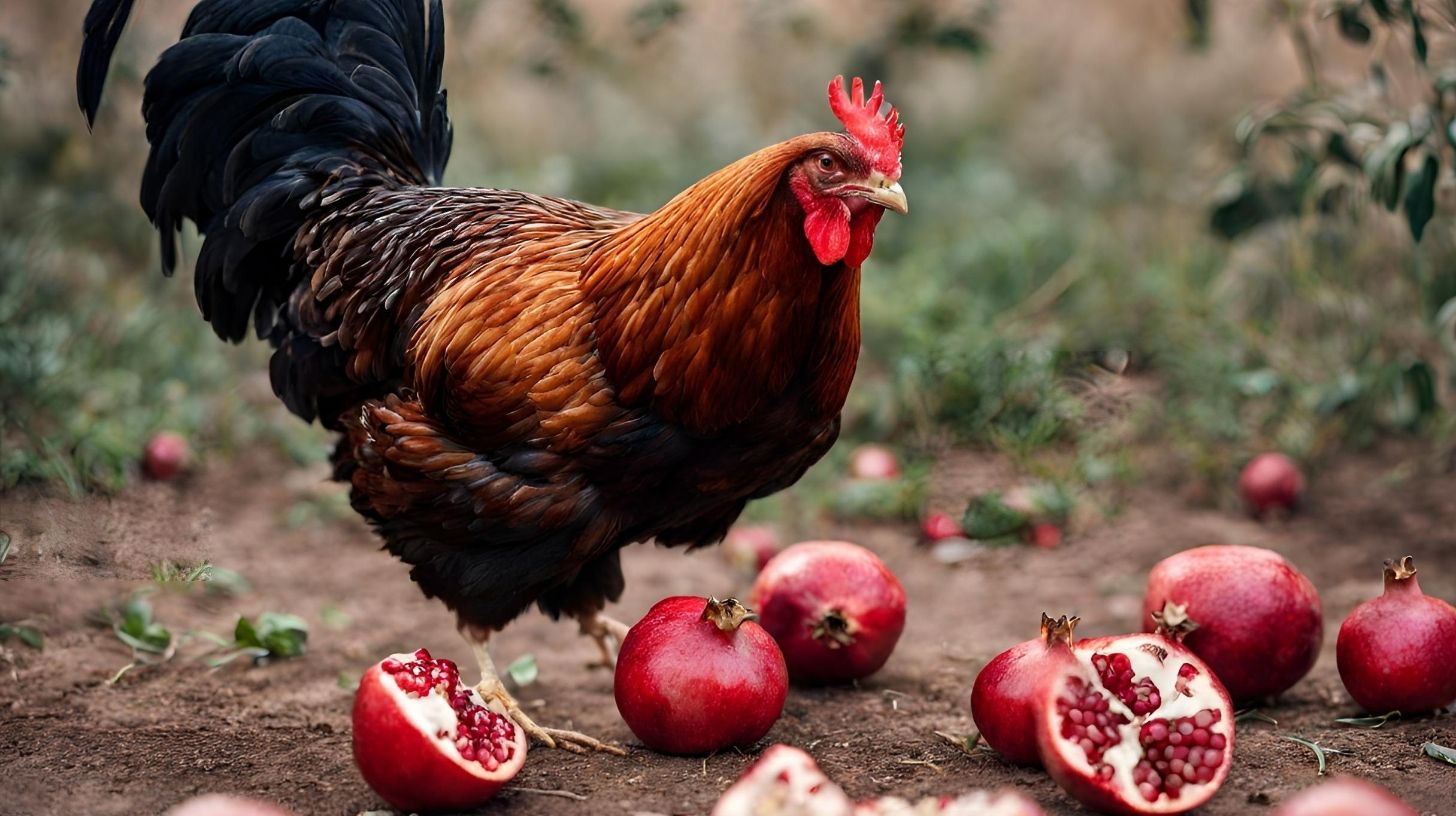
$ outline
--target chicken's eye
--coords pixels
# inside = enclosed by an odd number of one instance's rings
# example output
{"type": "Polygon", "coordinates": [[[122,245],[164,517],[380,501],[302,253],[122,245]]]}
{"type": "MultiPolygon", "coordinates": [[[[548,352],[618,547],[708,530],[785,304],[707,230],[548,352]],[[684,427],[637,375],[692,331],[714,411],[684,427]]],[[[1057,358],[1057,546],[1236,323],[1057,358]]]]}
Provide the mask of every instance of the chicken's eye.
{"type": "Polygon", "coordinates": [[[818,164],[820,169],[827,172],[833,170],[835,166],[835,162],[833,158],[827,154],[821,154],[818,160],[818,164]]]}

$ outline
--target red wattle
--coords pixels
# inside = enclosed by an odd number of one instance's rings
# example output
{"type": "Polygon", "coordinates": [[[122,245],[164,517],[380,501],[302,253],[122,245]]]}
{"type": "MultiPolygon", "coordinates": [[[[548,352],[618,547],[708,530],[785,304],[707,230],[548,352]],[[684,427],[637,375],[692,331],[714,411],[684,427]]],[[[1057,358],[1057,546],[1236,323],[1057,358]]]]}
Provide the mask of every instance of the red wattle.
{"type": "Polygon", "coordinates": [[[845,258],[851,244],[851,224],[849,208],[837,198],[823,198],[812,200],[807,207],[804,226],[806,236],[819,263],[826,266],[834,264],[845,258]]]}

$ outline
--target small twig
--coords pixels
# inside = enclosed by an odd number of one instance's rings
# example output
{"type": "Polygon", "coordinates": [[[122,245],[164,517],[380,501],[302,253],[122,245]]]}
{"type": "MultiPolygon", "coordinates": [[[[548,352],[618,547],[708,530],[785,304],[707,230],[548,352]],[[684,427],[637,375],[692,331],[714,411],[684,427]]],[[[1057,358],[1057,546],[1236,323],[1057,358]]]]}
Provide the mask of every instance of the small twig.
{"type": "Polygon", "coordinates": [[[925,766],[930,768],[938,773],[943,772],[943,769],[930,760],[918,759],[902,759],[898,761],[901,765],[925,766]]]}
{"type": "Polygon", "coordinates": [[[521,793],[560,797],[580,801],[586,801],[590,798],[585,795],[570,791],[562,790],[543,789],[517,786],[511,786],[509,790],[521,793]]]}
{"type": "Polygon", "coordinates": [[[969,735],[962,736],[935,730],[934,734],[968,756],[974,756],[979,747],[981,737],[980,732],[974,732],[969,735]]]}

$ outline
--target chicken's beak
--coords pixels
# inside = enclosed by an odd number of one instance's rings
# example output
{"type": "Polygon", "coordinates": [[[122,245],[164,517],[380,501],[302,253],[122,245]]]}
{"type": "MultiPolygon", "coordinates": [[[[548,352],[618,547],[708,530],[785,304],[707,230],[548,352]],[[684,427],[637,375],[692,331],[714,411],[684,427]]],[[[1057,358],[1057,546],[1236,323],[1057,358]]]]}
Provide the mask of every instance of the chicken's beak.
{"type": "Polygon", "coordinates": [[[908,200],[903,190],[898,182],[892,181],[879,172],[873,172],[866,180],[862,195],[871,202],[887,209],[902,214],[908,214],[908,200]]]}

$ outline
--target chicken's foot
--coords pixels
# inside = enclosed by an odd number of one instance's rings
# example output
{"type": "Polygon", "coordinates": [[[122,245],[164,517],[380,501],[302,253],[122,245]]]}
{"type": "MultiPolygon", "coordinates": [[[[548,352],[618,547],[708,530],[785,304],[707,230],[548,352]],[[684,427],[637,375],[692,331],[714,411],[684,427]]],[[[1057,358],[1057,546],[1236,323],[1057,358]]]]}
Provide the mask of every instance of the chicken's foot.
{"type": "Polygon", "coordinates": [[[575,753],[584,754],[594,750],[626,757],[627,751],[619,746],[604,742],[580,732],[539,726],[523,711],[513,696],[507,692],[499,678],[485,643],[471,639],[471,643],[480,667],[482,678],[476,689],[483,699],[495,701],[504,709],[509,717],[533,739],[550,748],[559,748],[575,753]]]}
{"type": "Polygon", "coordinates": [[[596,611],[578,618],[581,633],[592,638],[602,654],[598,661],[588,664],[589,668],[603,667],[614,670],[618,653],[629,629],[626,624],[596,611]]]}

